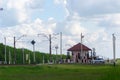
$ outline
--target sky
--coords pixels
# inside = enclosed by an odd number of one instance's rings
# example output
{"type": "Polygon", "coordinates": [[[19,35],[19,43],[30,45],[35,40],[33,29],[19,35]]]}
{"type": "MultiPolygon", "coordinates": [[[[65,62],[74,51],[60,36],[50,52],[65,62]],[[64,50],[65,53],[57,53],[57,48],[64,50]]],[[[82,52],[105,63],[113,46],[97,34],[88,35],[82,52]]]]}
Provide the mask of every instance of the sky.
{"type": "Polygon", "coordinates": [[[102,56],[106,58],[113,58],[113,48],[112,35],[114,32],[116,39],[116,57],[120,59],[120,31],[120,4],[120,0],[0,0],[0,8],[3,8],[3,10],[0,10],[0,33],[1,37],[0,39],[0,43],[5,43],[4,41],[4,37],[6,37],[6,44],[12,46],[13,46],[13,38],[15,35],[16,39],[16,47],[19,48],[26,48],[32,50],[32,46],[31,41],[34,40],[36,41],[35,46],[36,44],[36,50],[38,51],[45,52],[49,53],[49,42],[48,37],[50,33],[52,36],[52,53],[55,53],[55,46],[61,47],[60,46],[60,36],[58,33],[62,32],[63,36],[63,53],[65,54],[67,53],[67,49],[80,42],[80,38],[81,32],[84,36],[83,40],[83,44],[87,46],[92,49],[92,48],[96,48],[96,53],[98,56],[102,56]],[[38,37],[38,34],[42,34],[40,35],[38,37]],[[27,35],[23,37],[22,35],[27,35]]]}

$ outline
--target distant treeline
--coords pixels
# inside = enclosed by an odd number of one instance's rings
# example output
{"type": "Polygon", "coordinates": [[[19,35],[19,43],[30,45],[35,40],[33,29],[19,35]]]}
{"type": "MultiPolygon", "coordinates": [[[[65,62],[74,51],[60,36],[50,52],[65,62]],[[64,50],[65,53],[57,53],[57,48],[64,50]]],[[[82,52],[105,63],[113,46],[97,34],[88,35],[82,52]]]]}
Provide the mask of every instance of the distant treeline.
{"type": "MultiPolygon", "coordinates": [[[[24,64],[22,63],[27,64],[34,64],[33,59],[33,52],[31,50],[20,48],[22,49],[16,49],[16,64],[24,64]]],[[[51,56],[47,53],[39,52],[40,51],[35,51],[36,59],[35,63],[37,64],[42,63],[48,63],[48,62],[50,58],[48,57],[51,56]]],[[[13,56],[15,56],[14,52],[14,48],[10,46],[6,46],[6,58],[7,64],[14,64],[15,57],[13,56]]],[[[5,59],[5,45],[2,43],[0,43],[0,61],[4,63],[5,59]]],[[[54,54],[50,55],[52,56],[52,60],[55,61],[57,57],[57,60],[60,60],[61,56],[61,55],[57,55],[57,56],[54,54]]],[[[63,58],[66,59],[66,55],[62,55],[62,59],[63,58]]]]}

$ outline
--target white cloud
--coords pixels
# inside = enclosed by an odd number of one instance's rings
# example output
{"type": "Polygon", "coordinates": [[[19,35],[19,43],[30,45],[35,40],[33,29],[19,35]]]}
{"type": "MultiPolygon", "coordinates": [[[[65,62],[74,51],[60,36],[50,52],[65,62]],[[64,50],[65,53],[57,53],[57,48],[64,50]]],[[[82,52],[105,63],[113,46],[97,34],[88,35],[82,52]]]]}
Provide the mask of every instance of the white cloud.
{"type": "MultiPolygon", "coordinates": [[[[94,30],[96,30],[100,28],[106,28],[106,32],[111,33],[116,32],[117,30],[117,33],[119,29],[120,31],[119,25],[120,27],[119,19],[120,21],[119,15],[120,11],[119,9],[120,5],[120,1],[118,0],[91,0],[87,1],[79,0],[72,1],[74,0],[67,0],[66,4],[66,8],[69,13],[70,18],[71,18],[70,20],[72,20],[79,19],[76,21],[79,21],[79,23],[78,24],[83,26],[81,27],[84,27],[84,29],[87,29],[87,27],[93,31],[90,27],[94,28],[94,30]],[[84,24],[82,22],[87,23],[85,24],[89,24],[86,27],[81,24],[84,24]],[[71,17],[72,15],[74,17],[71,17]],[[95,28],[93,27],[94,25],[95,27],[95,28]],[[81,23],[80,21],[82,21],[81,23]],[[75,16],[76,15],[78,16],[75,16]]],[[[69,19],[67,19],[68,21],[69,21],[69,19]]],[[[88,31],[90,31],[89,29],[88,31]]],[[[77,30],[77,27],[76,28],[77,30]]]]}
{"type": "Polygon", "coordinates": [[[54,0],[54,3],[57,4],[65,4],[66,5],[67,4],[67,0],[54,0]]]}
{"type": "Polygon", "coordinates": [[[19,2],[14,0],[9,0],[8,4],[7,2],[8,9],[16,9],[17,16],[18,18],[18,22],[20,23],[25,22],[28,18],[29,17],[25,6],[26,6],[26,2],[27,4],[29,0],[20,0],[19,2]]]}
{"type": "Polygon", "coordinates": [[[54,0],[55,5],[56,4],[60,4],[60,0],[54,0]]]}
{"type": "MultiPolygon", "coordinates": [[[[30,36],[32,40],[32,36],[33,38],[37,36],[37,34],[41,33],[45,33],[46,35],[46,32],[48,36],[49,33],[53,33],[53,31],[56,25],[54,24],[56,23],[50,23],[48,20],[48,23],[44,22],[40,19],[36,19],[35,21],[31,23],[28,23],[24,24],[26,23],[12,27],[4,28],[1,29],[1,34],[2,32],[4,36],[12,36],[10,37],[17,36],[15,37],[19,36],[18,37],[25,34],[26,35],[29,37],[30,36]],[[47,24],[47,28],[46,26],[47,24]],[[4,33],[5,32],[7,33],[4,33]]],[[[11,40],[10,42],[12,42],[11,40]]]]}
{"type": "Polygon", "coordinates": [[[105,14],[108,13],[106,14],[111,13],[116,13],[120,12],[119,8],[120,6],[120,1],[118,0],[91,0],[87,1],[79,0],[72,1],[74,0],[67,0],[67,7],[72,15],[73,12],[78,12],[80,16],[85,16],[83,17],[88,16],[90,16],[102,14],[105,14]]]}
{"type": "Polygon", "coordinates": [[[27,3],[27,7],[31,8],[32,9],[42,9],[44,5],[44,0],[29,0],[29,3],[27,3]]]}
{"type": "Polygon", "coordinates": [[[76,44],[76,42],[70,39],[67,41],[67,44],[74,45],[76,44]]]}
{"type": "Polygon", "coordinates": [[[69,15],[69,11],[67,7],[67,0],[54,0],[54,2],[57,6],[58,5],[62,6],[65,12],[65,17],[68,17],[69,15]]]}
{"type": "Polygon", "coordinates": [[[82,25],[81,27],[81,20],[80,16],[76,13],[75,13],[72,15],[67,17],[66,22],[66,23],[65,27],[68,32],[69,30],[72,35],[81,35],[79,34],[83,33],[87,32],[87,28],[86,30],[82,25]]]}
{"type": "Polygon", "coordinates": [[[8,1],[4,0],[5,1],[1,0],[1,5],[5,5],[2,7],[4,7],[4,11],[1,13],[0,14],[1,19],[0,17],[1,24],[0,25],[6,27],[7,25],[7,27],[11,26],[15,26],[16,25],[30,22],[31,20],[32,15],[31,15],[33,11],[31,10],[36,9],[42,9],[42,8],[44,4],[43,5],[44,1],[42,0],[19,0],[21,1],[13,0],[6,0],[8,1]]]}
{"type": "Polygon", "coordinates": [[[66,27],[67,27],[66,30],[71,31],[69,32],[73,35],[80,35],[81,33],[85,33],[86,31],[86,29],[82,27],[81,26],[79,22],[73,22],[69,23],[66,27]]]}
{"type": "Polygon", "coordinates": [[[116,14],[108,14],[101,17],[101,21],[99,21],[99,25],[107,28],[111,28],[114,27],[112,28],[119,27],[120,25],[120,21],[119,23],[120,19],[120,14],[118,13],[116,14]]]}
{"type": "Polygon", "coordinates": [[[108,34],[105,30],[106,29],[100,29],[98,30],[90,33],[84,34],[86,35],[85,39],[89,39],[88,40],[88,43],[94,43],[92,42],[98,43],[104,41],[102,42],[106,41],[110,41],[109,37],[112,36],[108,34]],[[86,38],[86,37],[87,37],[88,38],[86,38]]]}
{"type": "Polygon", "coordinates": [[[0,0],[0,6],[2,4],[2,0],[0,0]]]}

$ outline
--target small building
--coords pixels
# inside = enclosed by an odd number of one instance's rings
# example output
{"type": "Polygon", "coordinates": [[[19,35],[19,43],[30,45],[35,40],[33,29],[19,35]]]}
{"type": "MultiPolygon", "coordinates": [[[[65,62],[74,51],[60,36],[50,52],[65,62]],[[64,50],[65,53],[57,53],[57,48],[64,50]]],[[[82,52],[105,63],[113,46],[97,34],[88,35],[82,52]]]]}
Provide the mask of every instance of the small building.
{"type": "Polygon", "coordinates": [[[80,43],[77,44],[67,50],[70,55],[71,53],[71,59],[70,60],[74,63],[90,63],[91,59],[92,59],[91,56],[92,50],[86,46],[80,43]]]}

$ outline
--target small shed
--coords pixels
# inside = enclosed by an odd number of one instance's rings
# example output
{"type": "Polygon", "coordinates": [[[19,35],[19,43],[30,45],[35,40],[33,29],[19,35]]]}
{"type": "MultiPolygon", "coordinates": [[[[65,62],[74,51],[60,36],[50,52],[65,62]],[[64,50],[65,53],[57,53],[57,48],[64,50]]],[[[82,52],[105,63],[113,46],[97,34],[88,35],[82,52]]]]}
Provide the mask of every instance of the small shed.
{"type": "Polygon", "coordinates": [[[80,43],[77,44],[67,50],[68,52],[72,54],[71,61],[74,63],[89,63],[91,58],[90,59],[91,56],[90,55],[92,50],[86,46],[80,43]]]}

